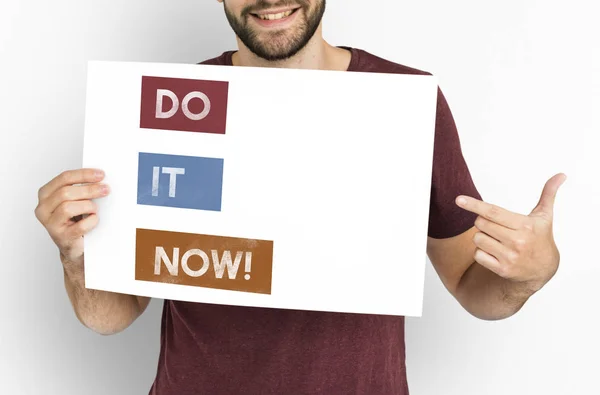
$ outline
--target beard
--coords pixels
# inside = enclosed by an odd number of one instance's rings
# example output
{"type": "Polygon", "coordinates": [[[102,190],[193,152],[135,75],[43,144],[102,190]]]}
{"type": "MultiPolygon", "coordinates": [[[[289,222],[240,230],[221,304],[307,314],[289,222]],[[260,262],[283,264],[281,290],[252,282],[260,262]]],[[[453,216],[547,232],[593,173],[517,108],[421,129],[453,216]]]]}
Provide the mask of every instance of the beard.
{"type": "Polygon", "coordinates": [[[234,15],[228,8],[226,0],[224,0],[224,8],[227,19],[234,32],[246,47],[257,56],[268,61],[279,61],[293,57],[305,47],[314,35],[320,25],[326,6],[326,0],[319,1],[312,11],[308,0],[281,0],[274,4],[270,3],[265,0],[257,0],[255,4],[244,8],[239,16],[234,15]],[[296,12],[302,11],[302,15],[297,16],[293,26],[287,29],[274,30],[273,32],[259,32],[249,24],[249,19],[254,17],[250,14],[276,7],[285,7],[288,6],[301,6],[296,12]]]}

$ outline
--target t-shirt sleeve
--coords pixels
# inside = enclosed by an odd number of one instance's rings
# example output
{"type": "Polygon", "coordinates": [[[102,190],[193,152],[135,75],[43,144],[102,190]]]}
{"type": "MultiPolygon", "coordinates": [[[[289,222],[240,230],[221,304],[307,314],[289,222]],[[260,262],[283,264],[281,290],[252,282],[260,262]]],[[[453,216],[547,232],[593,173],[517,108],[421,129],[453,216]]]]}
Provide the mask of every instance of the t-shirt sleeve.
{"type": "Polygon", "coordinates": [[[450,109],[441,89],[438,89],[437,115],[435,128],[434,151],[428,235],[433,238],[441,239],[459,235],[473,226],[477,215],[460,208],[455,204],[455,200],[458,195],[465,195],[480,199],[481,197],[473,182],[470,172],[463,156],[456,125],[450,109]]]}

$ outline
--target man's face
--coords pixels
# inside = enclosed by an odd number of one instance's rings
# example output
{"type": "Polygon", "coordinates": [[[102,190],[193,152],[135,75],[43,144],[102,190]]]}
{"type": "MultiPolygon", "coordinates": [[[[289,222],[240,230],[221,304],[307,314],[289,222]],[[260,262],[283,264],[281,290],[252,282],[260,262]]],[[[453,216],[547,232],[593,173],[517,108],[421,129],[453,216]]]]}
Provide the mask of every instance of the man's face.
{"type": "Polygon", "coordinates": [[[269,61],[284,60],[298,53],[311,39],[320,25],[325,9],[326,0],[224,0],[224,7],[227,18],[233,30],[247,48],[256,55],[269,61]]]}

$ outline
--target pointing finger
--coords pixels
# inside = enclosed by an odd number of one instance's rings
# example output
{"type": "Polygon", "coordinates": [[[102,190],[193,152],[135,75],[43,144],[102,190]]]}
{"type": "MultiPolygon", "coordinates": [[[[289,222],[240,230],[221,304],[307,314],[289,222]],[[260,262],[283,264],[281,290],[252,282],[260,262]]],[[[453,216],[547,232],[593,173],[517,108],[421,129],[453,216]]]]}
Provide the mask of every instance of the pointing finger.
{"type": "Polygon", "coordinates": [[[522,215],[512,212],[495,205],[493,205],[471,197],[460,195],[456,200],[456,204],[460,207],[468,211],[472,212],[481,216],[488,220],[511,229],[519,229],[525,221],[526,217],[522,215]]]}

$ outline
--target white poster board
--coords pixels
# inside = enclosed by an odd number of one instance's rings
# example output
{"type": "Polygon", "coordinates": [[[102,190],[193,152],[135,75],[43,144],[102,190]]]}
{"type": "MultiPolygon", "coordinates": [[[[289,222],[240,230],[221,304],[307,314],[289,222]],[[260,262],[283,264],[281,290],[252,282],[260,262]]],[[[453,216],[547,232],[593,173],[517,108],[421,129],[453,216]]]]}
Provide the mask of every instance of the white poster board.
{"type": "Polygon", "coordinates": [[[103,169],[112,194],[98,201],[100,222],[85,238],[85,281],[88,288],[157,298],[232,305],[323,311],[421,316],[438,80],[431,76],[197,65],[111,62],[89,62],[83,166],[103,169]]]}

